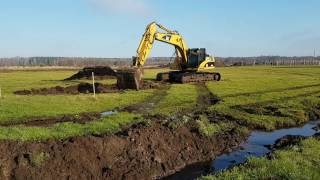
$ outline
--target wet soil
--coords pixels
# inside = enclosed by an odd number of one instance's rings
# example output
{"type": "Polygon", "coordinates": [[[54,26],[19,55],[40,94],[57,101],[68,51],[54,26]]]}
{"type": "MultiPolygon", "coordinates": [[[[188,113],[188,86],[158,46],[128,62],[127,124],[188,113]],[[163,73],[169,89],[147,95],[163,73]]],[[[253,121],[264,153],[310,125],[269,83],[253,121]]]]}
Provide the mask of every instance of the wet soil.
{"type": "Polygon", "coordinates": [[[116,77],[116,73],[113,69],[108,66],[98,66],[94,67],[86,67],[81,70],[75,74],[68,78],[64,79],[65,80],[71,80],[88,79],[92,79],[92,72],[94,73],[95,79],[99,80],[108,79],[115,79],[116,77]]]}
{"type": "Polygon", "coordinates": [[[216,156],[226,151],[239,145],[247,136],[234,129],[214,137],[204,137],[194,130],[195,126],[189,123],[176,129],[172,129],[163,125],[159,122],[154,122],[151,124],[141,124],[135,125],[127,130],[113,135],[77,137],[64,140],[50,140],[43,142],[30,142],[0,141],[0,179],[53,179],[94,179],[150,179],[162,177],[172,174],[186,166],[198,162],[209,161],[216,156]]]}
{"type": "Polygon", "coordinates": [[[204,82],[201,82],[196,84],[198,96],[197,101],[197,108],[200,110],[206,110],[208,107],[217,103],[222,100],[218,97],[219,96],[214,95],[208,88],[204,82]]]}
{"type": "Polygon", "coordinates": [[[162,83],[156,91],[155,89],[155,91],[151,97],[147,98],[144,102],[135,104],[119,109],[119,111],[124,111],[133,113],[137,113],[142,114],[146,116],[150,113],[153,108],[159,103],[161,99],[167,95],[167,92],[170,87],[170,86],[164,83],[162,83]]]}
{"type": "MultiPolygon", "coordinates": [[[[84,94],[93,93],[93,88],[92,84],[88,83],[79,83],[81,84],[71,86],[63,87],[59,86],[47,88],[34,89],[28,90],[23,90],[15,91],[14,94],[19,95],[53,95],[74,94],[84,94]]],[[[95,83],[95,93],[112,93],[124,91],[118,88],[117,85],[111,84],[113,85],[108,85],[99,83],[95,83]]],[[[162,86],[162,85],[163,84],[152,81],[145,81],[142,88],[140,89],[153,89],[158,88],[162,86]]]]}
{"type": "Polygon", "coordinates": [[[45,118],[39,118],[29,119],[29,120],[24,122],[18,121],[2,122],[1,121],[0,126],[15,126],[19,125],[30,126],[37,126],[46,127],[51,126],[57,123],[67,122],[71,122],[75,123],[84,124],[84,123],[98,119],[101,117],[101,113],[94,112],[91,112],[87,113],[81,113],[78,115],[64,115],[59,117],[45,118]]]}
{"type": "MultiPolygon", "coordinates": [[[[59,86],[48,88],[33,89],[29,90],[25,90],[15,91],[14,94],[21,95],[55,95],[72,94],[89,93],[93,93],[93,89],[92,84],[88,83],[79,83],[81,84],[71,86],[63,87],[59,86]]],[[[119,91],[117,87],[114,85],[106,85],[99,83],[95,83],[95,89],[96,93],[108,93],[115,92],[119,91]]]]}

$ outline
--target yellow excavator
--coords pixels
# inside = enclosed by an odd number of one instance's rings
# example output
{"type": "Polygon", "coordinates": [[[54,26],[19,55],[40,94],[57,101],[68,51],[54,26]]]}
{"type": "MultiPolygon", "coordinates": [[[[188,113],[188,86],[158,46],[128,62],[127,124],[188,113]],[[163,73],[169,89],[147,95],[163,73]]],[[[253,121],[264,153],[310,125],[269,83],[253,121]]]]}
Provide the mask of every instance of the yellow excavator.
{"type": "Polygon", "coordinates": [[[211,72],[207,71],[215,68],[215,61],[214,57],[207,55],[205,48],[197,48],[189,49],[183,38],[177,31],[173,31],[155,22],[153,22],[148,25],[142,38],[139,46],[137,50],[137,56],[133,58],[133,64],[134,68],[129,70],[119,70],[117,73],[117,84],[120,89],[139,89],[143,83],[142,78],[143,71],[142,68],[145,64],[152,48],[155,40],[169,44],[174,46],[175,50],[176,57],[172,66],[173,71],[162,73],[157,74],[157,81],[165,81],[181,83],[197,82],[210,81],[218,81],[221,79],[221,75],[215,72],[211,72]]]}

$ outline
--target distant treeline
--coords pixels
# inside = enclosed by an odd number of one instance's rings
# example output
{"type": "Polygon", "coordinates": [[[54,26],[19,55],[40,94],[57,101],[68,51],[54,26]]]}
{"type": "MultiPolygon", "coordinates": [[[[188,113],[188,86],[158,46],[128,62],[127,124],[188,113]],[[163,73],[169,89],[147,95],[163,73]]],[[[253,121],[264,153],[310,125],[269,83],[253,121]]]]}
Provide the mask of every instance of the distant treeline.
{"type": "Polygon", "coordinates": [[[298,65],[320,65],[320,57],[305,56],[303,57],[294,57],[274,56],[261,56],[257,57],[230,57],[222,58],[224,57],[216,58],[224,62],[225,65],[238,66],[262,65],[269,65],[273,66],[282,65],[293,65],[291,66],[298,65]]]}
{"type": "MultiPolygon", "coordinates": [[[[126,66],[131,65],[132,61],[131,58],[96,58],[74,57],[14,57],[12,58],[0,58],[0,67],[19,66],[25,67],[34,66],[72,66],[76,67],[93,66],[126,66]]],[[[228,66],[237,66],[260,65],[320,65],[320,57],[292,57],[270,56],[260,56],[258,57],[217,57],[216,60],[219,61],[228,66]]],[[[152,65],[164,65],[168,64],[173,61],[173,58],[167,57],[154,57],[148,59],[147,64],[152,65]]]]}
{"type": "MultiPolygon", "coordinates": [[[[122,66],[131,65],[132,63],[132,59],[130,58],[96,58],[88,57],[90,58],[82,57],[14,57],[12,58],[0,58],[0,67],[13,66],[23,66],[21,67],[27,66],[25,67],[32,66],[73,66],[77,67],[92,66],[122,66]]],[[[154,58],[150,58],[147,62],[148,64],[152,64],[157,65],[168,63],[169,59],[171,58],[161,57],[158,57],[154,58]]]]}

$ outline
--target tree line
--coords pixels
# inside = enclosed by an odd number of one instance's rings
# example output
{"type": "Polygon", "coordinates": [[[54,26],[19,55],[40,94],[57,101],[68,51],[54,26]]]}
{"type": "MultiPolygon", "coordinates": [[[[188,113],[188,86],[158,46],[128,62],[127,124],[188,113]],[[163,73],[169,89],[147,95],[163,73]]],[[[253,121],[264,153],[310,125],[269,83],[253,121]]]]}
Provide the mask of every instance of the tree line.
{"type": "MultiPolygon", "coordinates": [[[[21,67],[44,66],[64,66],[75,67],[96,66],[124,66],[131,65],[132,63],[132,59],[130,58],[104,58],[84,57],[13,57],[9,58],[0,58],[0,67],[21,66],[21,67]]],[[[171,58],[161,57],[154,57],[156,58],[151,58],[146,62],[149,64],[153,64],[157,65],[164,64],[171,58]]]]}
{"type": "MultiPolygon", "coordinates": [[[[13,57],[11,58],[0,58],[0,67],[21,66],[19,67],[42,66],[65,66],[74,67],[97,66],[126,66],[131,65],[133,59],[129,58],[105,58],[83,57],[13,57]]],[[[269,65],[273,66],[286,65],[290,66],[301,65],[320,65],[320,57],[313,57],[309,56],[301,57],[295,57],[273,56],[260,56],[258,57],[216,57],[216,60],[225,65],[230,66],[242,66],[265,65],[269,65]]],[[[153,57],[148,59],[147,64],[152,65],[166,65],[172,63],[174,58],[170,57],[153,57]]]]}
{"type": "Polygon", "coordinates": [[[275,56],[261,56],[257,57],[235,57],[217,58],[224,62],[226,65],[239,66],[244,66],[265,65],[276,66],[283,65],[289,66],[302,65],[320,65],[320,57],[305,56],[301,57],[295,57],[275,56]]]}

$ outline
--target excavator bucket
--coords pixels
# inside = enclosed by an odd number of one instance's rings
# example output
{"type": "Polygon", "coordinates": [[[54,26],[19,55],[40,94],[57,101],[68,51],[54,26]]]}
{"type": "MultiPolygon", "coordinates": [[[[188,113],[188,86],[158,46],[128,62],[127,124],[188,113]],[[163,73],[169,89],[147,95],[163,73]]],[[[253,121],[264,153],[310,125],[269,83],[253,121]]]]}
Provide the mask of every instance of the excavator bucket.
{"type": "Polygon", "coordinates": [[[117,73],[117,85],[119,89],[134,89],[138,90],[142,87],[143,83],[142,77],[143,73],[142,69],[138,68],[133,68],[135,69],[126,69],[118,70],[117,73]]]}

